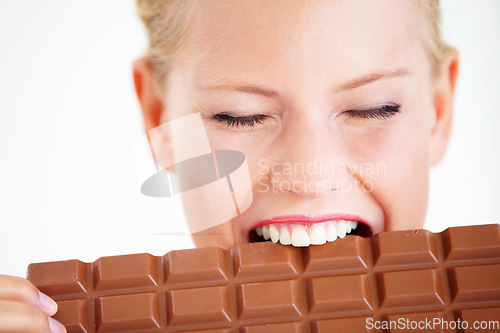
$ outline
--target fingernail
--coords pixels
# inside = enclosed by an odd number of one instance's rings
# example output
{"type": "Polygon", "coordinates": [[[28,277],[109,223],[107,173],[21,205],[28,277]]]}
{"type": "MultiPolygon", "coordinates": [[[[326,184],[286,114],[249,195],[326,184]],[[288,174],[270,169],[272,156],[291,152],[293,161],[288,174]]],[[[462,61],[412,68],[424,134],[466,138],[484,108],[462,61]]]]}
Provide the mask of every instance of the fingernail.
{"type": "Polygon", "coordinates": [[[49,318],[49,322],[50,332],[53,333],[65,333],[67,332],[65,327],[53,318],[49,318]]]}
{"type": "Polygon", "coordinates": [[[50,316],[54,315],[57,311],[58,306],[56,302],[42,292],[39,292],[39,297],[42,308],[45,313],[50,316]]]}

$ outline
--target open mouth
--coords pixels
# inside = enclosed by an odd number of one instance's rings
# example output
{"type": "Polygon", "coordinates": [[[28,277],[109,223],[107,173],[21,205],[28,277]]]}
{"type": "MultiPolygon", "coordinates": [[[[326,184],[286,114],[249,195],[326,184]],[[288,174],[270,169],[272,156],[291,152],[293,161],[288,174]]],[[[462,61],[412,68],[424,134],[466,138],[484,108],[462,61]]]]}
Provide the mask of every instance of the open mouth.
{"type": "Polygon", "coordinates": [[[339,238],[343,238],[349,235],[357,235],[363,237],[370,237],[373,233],[370,227],[366,224],[358,221],[339,220],[316,223],[272,223],[258,226],[250,231],[248,237],[248,242],[258,242],[271,240],[272,242],[301,247],[312,245],[320,245],[329,242],[333,242],[339,238]]]}

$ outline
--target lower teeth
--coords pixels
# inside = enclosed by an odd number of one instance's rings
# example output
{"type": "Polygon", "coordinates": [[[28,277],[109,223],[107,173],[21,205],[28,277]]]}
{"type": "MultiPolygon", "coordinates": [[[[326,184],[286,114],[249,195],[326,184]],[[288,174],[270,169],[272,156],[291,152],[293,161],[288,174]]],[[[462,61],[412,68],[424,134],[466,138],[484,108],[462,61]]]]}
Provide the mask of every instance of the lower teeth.
{"type": "Polygon", "coordinates": [[[287,224],[279,223],[260,226],[255,229],[255,232],[266,240],[270,240],[275,243],[279,242],[284,245],[290,245],[302,247],[312,244],[317,245],[334,241],[338,238],[343,238],[357,228],[358,222],[355,221],[339,220],[337,221],[330,221],[306,225],[305,224],[293,223],[287,224]]]}

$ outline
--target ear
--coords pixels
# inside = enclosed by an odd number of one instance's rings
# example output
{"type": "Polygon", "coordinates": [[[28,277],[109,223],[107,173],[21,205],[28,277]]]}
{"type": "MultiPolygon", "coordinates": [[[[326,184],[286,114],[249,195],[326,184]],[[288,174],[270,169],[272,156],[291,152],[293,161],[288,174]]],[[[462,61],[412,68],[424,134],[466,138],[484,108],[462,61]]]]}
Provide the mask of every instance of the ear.
{"type": "Polygon", "coordinates": [[[434,108],[435,112],[431,138],[430,157],[430,164],[435,166],[443,157],[447,148],[451,131],[453,108],[453,101],[459,64],[458,53],[454,48],[445,60],[440,64],[439,73],[436,84],[434,99],[434,108]]]}
{"type": "Polygon", "coordinates": [[[151,151],[156,160],[160,166],[165,167],[167,161],[171,161],[172,148],[169,136],[166,131],[153,131],[161,125],[162,114],[166,111],[163,97],[157,86],[153,69],[150,63],[144,58],[140,58],[133,63],[133,75],[136,93],[141,107],[147,136],[151,151]]]}

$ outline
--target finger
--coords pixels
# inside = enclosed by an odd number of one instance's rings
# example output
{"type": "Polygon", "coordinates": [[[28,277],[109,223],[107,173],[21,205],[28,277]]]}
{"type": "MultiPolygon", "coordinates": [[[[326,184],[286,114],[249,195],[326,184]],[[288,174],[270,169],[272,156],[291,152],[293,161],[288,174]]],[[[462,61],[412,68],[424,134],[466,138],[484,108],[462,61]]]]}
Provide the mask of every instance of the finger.
{"type": "Polygon", "coordinates": [[[31,304],[14,301],[2,301],[0,303],[0,332],[19,333],[65,333],[66,329],[62,325],[52,318],[48,318],[46,314],[38,307],[31,304]]]}
{"type": "Polygon", "coordinates": [[[25,279],[19,277],[3,275],[0,275],[0,300],[8,300],[21,302],[30,304],[38,307],[49,316],[54,315],[57,311],[57,303],[49,297],[38,290],[32,283],[25,279]]]}

